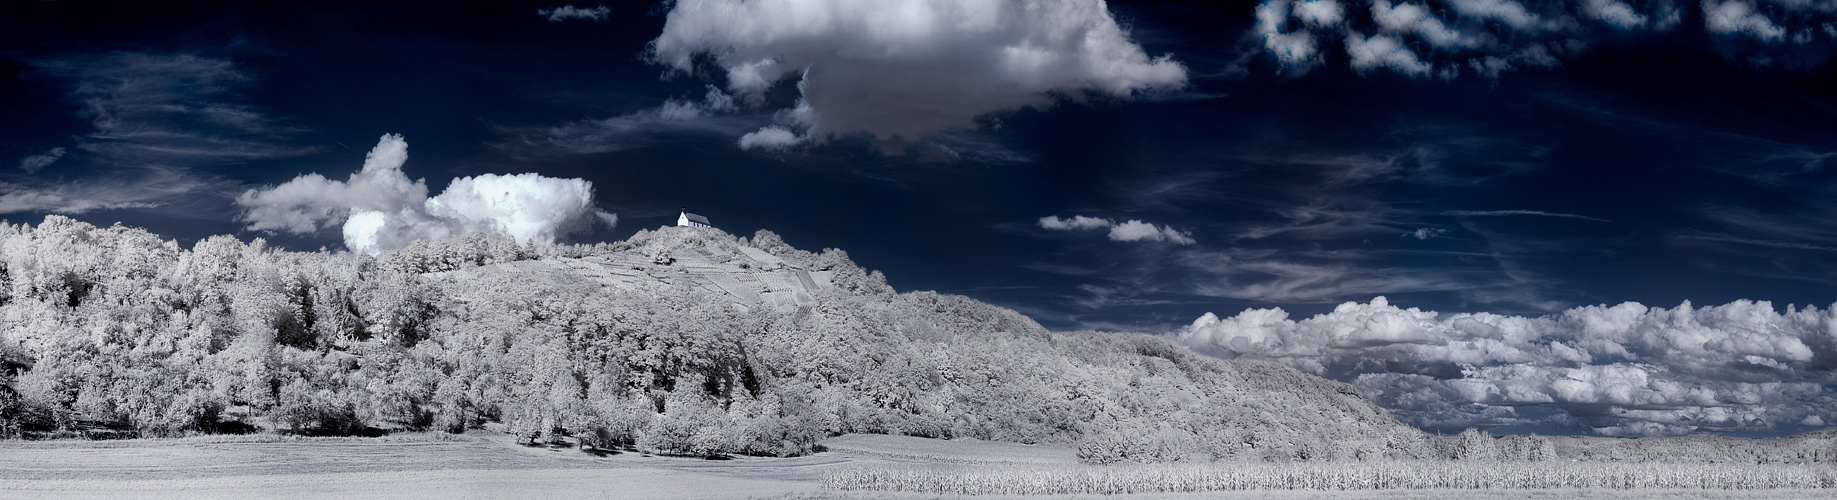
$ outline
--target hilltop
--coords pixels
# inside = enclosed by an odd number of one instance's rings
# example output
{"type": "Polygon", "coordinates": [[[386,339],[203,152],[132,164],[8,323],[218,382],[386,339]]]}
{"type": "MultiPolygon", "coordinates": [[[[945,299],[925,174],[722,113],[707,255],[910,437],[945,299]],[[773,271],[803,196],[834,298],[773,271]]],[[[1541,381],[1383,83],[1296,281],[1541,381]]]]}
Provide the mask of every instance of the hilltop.
{"type": "Polygon", "coordinates": [[[1352,387],[1271,363],[1205,358],[1152,335],[1049,331],[1021,314],[960,296],[892,290],[879,273],[861,269],[842,250],[800,251],[767,230],[742,238],[711,229],[668,227],[639,233],[622,242],[529,249],[495,236],[423,241],[376,258],[345,253],[283,251],[221,235],[185,249],[137,228],[101,228],[53,215],[38,226],[0,226],[0,354],[10,368],[0,380],[0,431],[13,436],[129,435],[158,436],[267,430],[312,434],[363,434],[415,428],[470,433],[497,421],[521,436],[571,435],[588,444],[679,455],[795,455],[809,453],[828,435],[867,433],[1074,445],[1086,461],[1165,461],[1204,458],[1434,457],[1435,441],[1364,400],[1352,387]]]}

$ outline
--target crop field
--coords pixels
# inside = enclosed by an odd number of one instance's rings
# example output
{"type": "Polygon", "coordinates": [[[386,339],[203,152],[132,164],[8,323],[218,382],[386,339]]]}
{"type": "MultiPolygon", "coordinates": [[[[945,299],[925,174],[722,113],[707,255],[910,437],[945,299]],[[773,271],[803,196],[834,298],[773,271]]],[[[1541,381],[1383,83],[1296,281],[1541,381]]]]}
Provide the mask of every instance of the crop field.
{"type": "Polygon", "coordinates": [[[1660,489],[1731,490],[1837,489],[1837,468],[1827,464],[1734,464],[1589,462],[1403,461],[1399,462],[1228,463],[1088,466],[925,466],[901,465],[841,468],[824,475],[823,484],[828,489],[914,492],[951,495],[1029,495],[1179,493],[1261,490],[1513,490],[1556,489],[1647,490],[1660,489]]]}

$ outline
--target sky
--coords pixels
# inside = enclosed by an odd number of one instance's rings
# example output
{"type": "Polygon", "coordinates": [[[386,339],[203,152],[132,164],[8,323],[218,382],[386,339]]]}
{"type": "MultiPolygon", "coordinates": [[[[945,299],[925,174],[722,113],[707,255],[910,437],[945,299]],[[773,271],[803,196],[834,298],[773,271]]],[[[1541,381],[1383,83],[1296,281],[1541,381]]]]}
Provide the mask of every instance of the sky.
{"type": "Polygon", "coordinates": [[[493,231],[533,244],[608,242],[673,222],[683,206],[736,236],[767,228],[801,249],[839,248],[899,289],[957,293],[1024,312],[1050,328],[1153,332],[1215,356],[1269,359],[1353,384],[1409,423],[1441,431],[1479,425],[1502,432],[1776,435],[1824,427],[1837,411],[1837,139],[1837,3],[1830,0],[1422,0],[1221,2],[718,0],[656,2],[109,2],[0,0],[0,218],[34,224],[48,214],[143,227],[186,245],[222,233],[290,249],[380,253],[418,238],[493,231]]]}

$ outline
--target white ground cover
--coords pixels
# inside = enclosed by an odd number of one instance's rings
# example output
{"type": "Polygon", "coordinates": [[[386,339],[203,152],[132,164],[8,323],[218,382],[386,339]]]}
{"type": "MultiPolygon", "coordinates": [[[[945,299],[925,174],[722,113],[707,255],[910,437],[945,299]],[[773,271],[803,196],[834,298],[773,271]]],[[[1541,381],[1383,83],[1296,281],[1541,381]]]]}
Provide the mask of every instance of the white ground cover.
{"type": "MultiPolygon", "coordinates": [[[[711,460],[645,456],[631,451],[601,457],[568,447],[526,447],[505,436],[478,432],[462,436],[431,434],[372,439],[336,438],[297,439],[268,436],[219,436],[167,440],[0,442],[0,499],[148,498],[153,499],[301,498],[578,499],[637,498],[655,499],[748,498],[841,499],[891,498],[900,499],[957,498],[970,491],[895,492],[832,489],[840,478],[866,471],[944,474],[953,478],[971,472],[1002,480],[1004,474],[1085,474],[1100,470],[1123,476],[1157,470],[1166,475],[1184,470],[1246,471],[1292,467],[1355,471],[1369,466],[1354,464],[1225,464],[1099,467],[1079,466],[1068,448],[979,441],[948,441],[880,435],[847,435],[824,441],[829,451],[806,457],[711,460]]],[[[1157,493],[1151,488],[1124,495],[1051,495],[996,494],[976,498],[1104,498],[1108,499],[1299,498],[1831,498],[1830,489],[1719,490],[1505,489],[1429,489],[1374,491],[1216,491],[1201,493],[1157,493]]],[[[1746,474],[1751,466],[1701,465],[1694,470],[1654,468],[1710,477],[1746,474]]],[[[1560,462],[1554,466],[1569,471],[1647,465],[1560,462]]],[[[1765,469],[1799,477],[1814,470],[1775,465],[1765,469]]],[[[1830,466],[1820,465],[1824,477],[1831,477],[1830,466]]],[[[1167,485],[1185,480],[1169,476],[1167,485]]]]}

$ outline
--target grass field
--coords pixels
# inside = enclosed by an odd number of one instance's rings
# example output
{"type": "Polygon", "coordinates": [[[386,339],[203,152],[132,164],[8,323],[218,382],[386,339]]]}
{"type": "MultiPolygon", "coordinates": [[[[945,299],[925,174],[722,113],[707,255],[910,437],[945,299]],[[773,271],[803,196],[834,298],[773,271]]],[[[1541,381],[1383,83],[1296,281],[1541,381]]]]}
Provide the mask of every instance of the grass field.
{"type": "Polygon", "coordinates": [[[1346,464],[1213,464],[1101,467],[1077,465],[1072,451],[1061,447],[864,435],[841,436],[824,441],[829,451],[806,457],[709,460],[646,456],[638,453],[589,454],[568,446],[524,447],[508,436],[480,433],[458,436],[420,434],[371,439],[256,436],[110,441],[0,442],[0,499],[436,498],[441,499],[730,499],[735,498],[856,499],[1009,498],[1197,499],[1204,498],[1338,499],[1342,498],[1435,499],[1502,498],[1831,498],[1831,484],[1830,466],[1746,466],[1721,464],[1680,467],[1660,464],[1550,463],[1547,469],[1440,463],[1346,464]],[[1281,488],[1362,484],[1358,481],[1392,481],[1388,486],[1425,489],[1295,491],[1283,489],[1224,491],[1237,484],[1281,488]],[[1540,476],[1605,478],[1593,488],[1547,488],[1558,483],[1537,483],[1540,476]],[[1763,490],[1664,489],[1685,483],[1690,477],[1720,487],[1787,488],[1763,490]],[[1486,487],[1481,480],[1521,480],[1498,487],[1486,487]],[[1426,474],[1445,483],[1407,481],[1426,474]]]}

